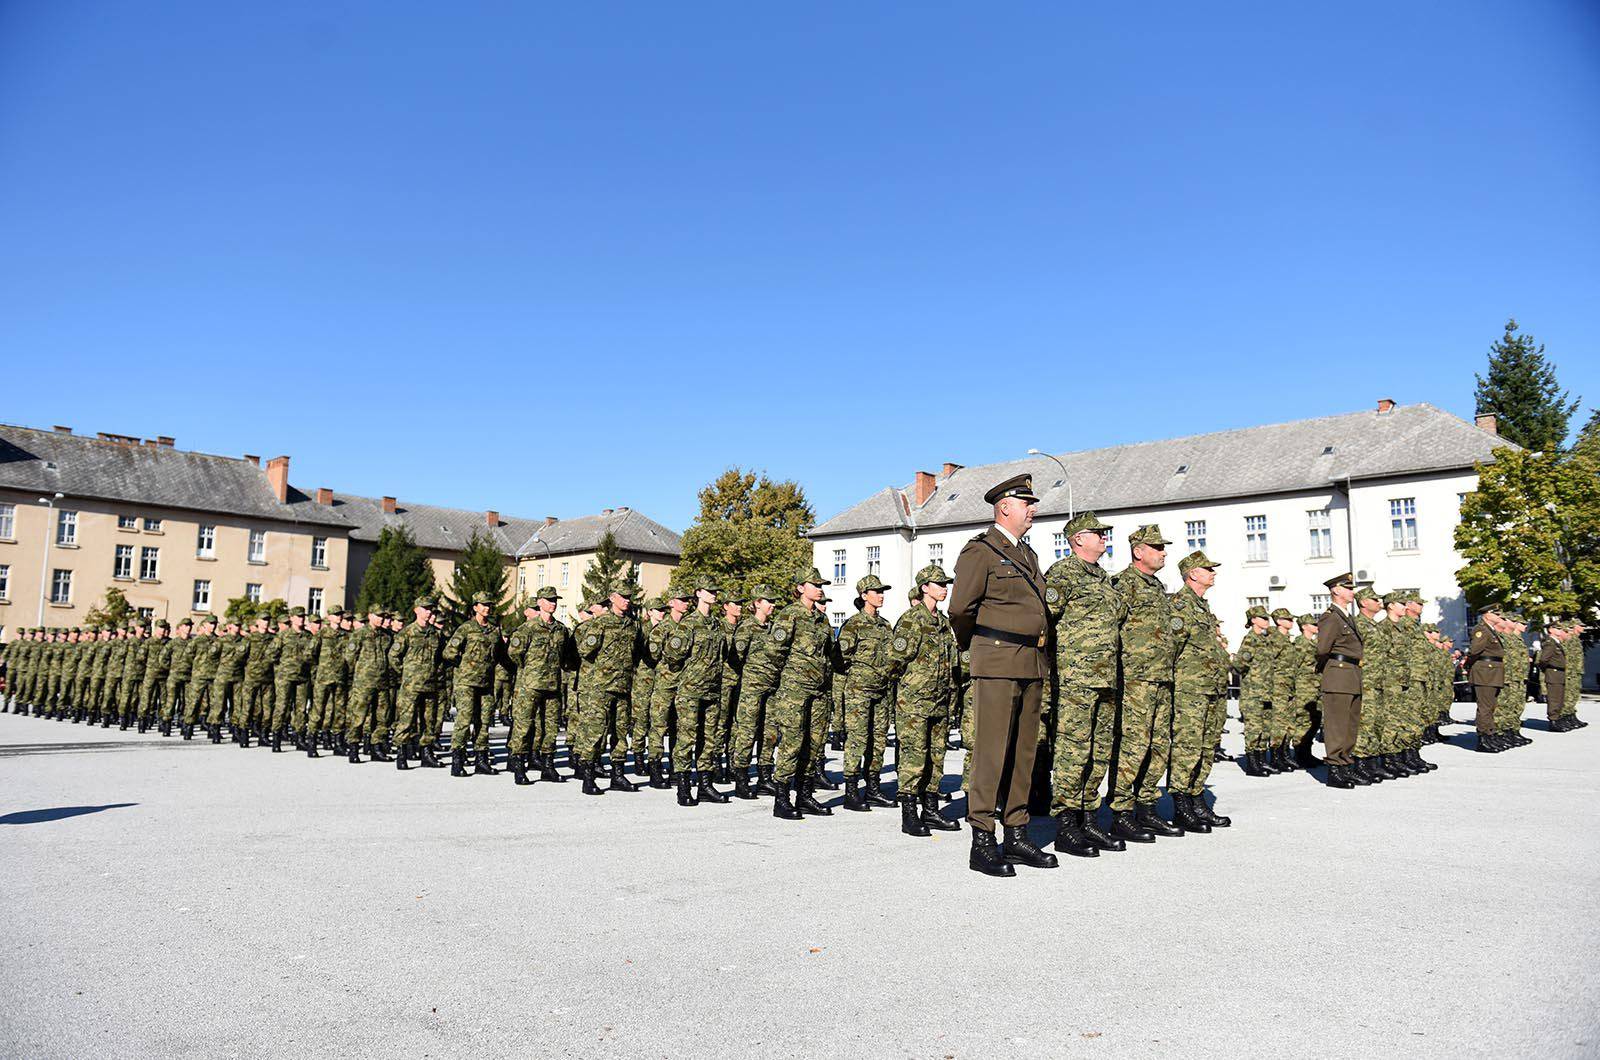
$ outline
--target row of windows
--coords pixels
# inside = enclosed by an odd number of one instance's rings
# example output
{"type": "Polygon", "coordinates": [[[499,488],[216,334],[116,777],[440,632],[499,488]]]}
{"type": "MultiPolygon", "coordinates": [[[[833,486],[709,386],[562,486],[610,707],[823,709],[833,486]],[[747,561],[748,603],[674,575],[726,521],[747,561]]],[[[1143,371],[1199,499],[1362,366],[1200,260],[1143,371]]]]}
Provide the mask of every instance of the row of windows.
{"type": "MultiPolygon", "coordinates": [[[[78,541],[79,512],[68,509],[57,509],[55,543],[64,546],[75,546],[78,541]]],[[[216,525],[202,524],[197,528],[196,557],[209,559],[216,558],[216,525]]],[[[249,530],[247,558],[250,562],[262,563],[266,561],[266,530],[249,530]]],[[[0,504],[0,539],[12,539],[15,535],[15,504],[0,504]]],[[[321,568],[327,567],[327,537],[312,537],[311,566],[321,568]]],[[[143,530],[161,533],[163,523],[162,519],[147,517],[143,519],[143,530]]],[[[138,529],[138,520],[134,516],[118,515],[119,529],[138,529]]],[[[117,546],[118,550],[127,549],[131,557],[133,546],[117,546]]]]}
{"type": "MultiPolygon", "coordinates": [[[[70,605],[72,601],[73,571],[69,569],[53,569],[50,584],[50,603],[55,604],[70,605]]],[[[212,607],[212,581],[208,579],[197,579],[193,582],[192,609],[198,612],[209,612],[212,607]]],[[[324,589],[319,587],[308,588],[307,611],[321,615],[324,605],[324,589]]],[[[264,596],[262,583],[246,583],[244,596],[251,602],[259,604],[264,596]]],[[[9,565],[0,565],[0,600],[9,599],[9,565]]],[[[140,608],[141,616],[151,609],[140,608]]]]}

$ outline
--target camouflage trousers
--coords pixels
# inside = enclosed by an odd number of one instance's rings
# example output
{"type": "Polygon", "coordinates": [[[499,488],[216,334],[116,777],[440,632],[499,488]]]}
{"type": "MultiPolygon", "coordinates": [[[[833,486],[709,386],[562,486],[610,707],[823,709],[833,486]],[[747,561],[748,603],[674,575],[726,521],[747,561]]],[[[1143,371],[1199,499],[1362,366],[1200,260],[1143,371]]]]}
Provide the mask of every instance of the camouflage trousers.
{"type": "Polygon", "coordinates": [[[769,717],[769,706],[775,690],[770,688],[762,690],[741,688],[737,706],[737,716],[729,750],[730,766],[736,770],[746,768],[754,755],[759,766],[773,766],[777,739],[777,729],[769,717]]]}
{"type": "Polygon", "coordinates": [[[636,762],[641,767],[646,763],[650,741],[650,706],[652,683],[642,682],[636,680],[629,696],[629,734],[636,762]]]}
{"type": "Polygon", "coordinates": [[[391,734],[391,740],[397,747],[414,742],[422,746],[431,746],[437,741],[439,717],[439,699],[435,689],[427,685],[412,687],[403,687],[398,690],[395,719],[391,734]]]}
{"type": "Polygon", "coordinates": [[[974,713],[970,702],[963,696],[959,729],[963,750],[962,791],[970,791],[971,771],[975,733],[974,713]]]}
{"type": "Polygon", "coordinates": [[[513,690],[511,710],[512,720],[507,746],[509,753],[522,755],[547,753],[544,744],[547,721],[550,729],[548,753],[553,753],[555,741],[554,729],[558,692],[554,690],[543,691],[524,686],[513,690]]]}
{"type": "Polygon", "coordinates": [[[721,687],[719,703],[716,718],[714,743],[716,751],[719,755],[728,751],[737,710],[737,703],[740,690],[736,680],[730,681],[725,673],[721,687]]]}
{"type": "Polygon", "coordinates": [[[119,694],[120,676],[113,675],[106,678],[102,687],[97,693],[96,704],[103,714],[110,713],[116,711],[120,702],[119,694]]]}
{"type": "Polygon", "coordinates": [[[1174,696],[1171,757],[1169,767],[1169,792],[1197,796],[1202,795],[1213,764],[1214,750],[1220,738],[1226,717],[1226,696],[1184,691],[1177,691],[1174,696]]]}
{"type": "Polygon", "coordinates": [[[1241,696],[1239,702],[1240,716],[1243,723],[1246,751],[1265,751],[1273,745],[1276,731],[1272,702],[1257,695],[1241,696]]]}
{"type": "MultiPolygon", "coordinates": [[[[1052,786],[1051,811],[1053,815],[1079,810],[1094,811],[1100,803],[1100,787],[1108,772],[1116,726],[1115,690],[1106,688],[1091,688],[1061,684],[1053,711],[1054,725],[1051,733],[1053,745],[1051,776],[1052,786]]],[[[963,743],[968,743],[968,735],[963,732],[963,743]]]]}
{"type": "Polygon", "coordinates": [[[611,741],[615,735],[626,730],[628,699],[626,693],[585,689],[580,696],[580,715],[576,737],[573,747],[575,757],[591,765],[598,765],[608,748],[615,746],[611,741]]]}
{"type": "Polygon", "coordinates": [[[181,715],[180,710],[187,692],[187,678],[170,674],[164,683],[160,714],[162,722],[169,722],[181,715]]]}
{"type": "Polygon", "coordinates": [[[1137,805],[1153,805],[1161,796],[1160,783],[1167,769],[1171,746],[1173,718],[1173,686],[1167,683],[1125,680],[1121,699],[1117,739],[1113,751],[1115,767],[1111,804],[1112,811],[1132,810],[1137,805]]]}
{"type": "Polygon", "coordinates": [[[675,739],[672,751],[672,768],[677,774],[696,767],[702,772],[716,768],[717,750],[714,744],[715,726],[718,699],[714,697],[700,698],[688,697],[681,694],[675,697],[676,720],[675,725],[675,739]]]}
{"type": "Polygon", "coordinates": [[[139,717],[147,721],[155,719],[160,708],[160,702],[163,697],[165,686],[165,678],[157,676],[147,676],[141,684],[139,698],[139,717]]]}
{"type": "Polygon", "coordinates": [[[931,714],[924,713],[928,705],[921,703],[914,705],[902,704],[896,716],[898,796],[938,793],[942,781],[945,746],[949,730],[949,716],[942,711],[931,714]]]}
{"type": "Polygon", "coordinates": [[[778,730],[774,776],[780,783],[792,781],[798,775],[806,775],[825,752],[825,740],[831,705],[829,697],[822,691],[811,692],[780,687],[770,702],[767,722],[778,730]]]}
{"type": "Polygon", "coordinates": [[[649,711],[649,733],[646,754],[647,761],[657,762],[666,748],[669,752],[668,743],[671,738],[675,743],[676,684],[669,685],[658,680],[652,690],[649,711]]]}
{"type": "Polygon", "coordinates": [[[843,685],[836,683],[831,691],[831,710],[827,732],[832,733],[845,733],[847,726],[847,699],[846,690],[843,685]]]}
{"type": "Polygon", "coordinates": [[[314,686],[306,721],[306,733],[315,734],[325,730],[340,732],[343,720],[342,687],[338,682],[326,682],[314,686]]]}
{"type": "Polygon", "coordinates": [[[301,713],[303,722],[303,704],[309,694],[309,684],[304,678],[292,677],[286,679],[275,680],[273,706],[268,726],[269,731],[279,731],[287,729],[291,724],[296,713],[301,713]]]}
{"type": "Polygon", "coordinates": [[[243,717],[236,720],[250,726],[265,725],[270,718],[273,687],[264,681],[252,681],[247,677],[244,682],[243,695],[243,717]]]}
{"type": "Polygon", "coordinates": [[[1525,683],[1519,678],[1515,678],[1508,674],[1506,685],[1499,690],[1495,715],[1495,732],[1500,733],[1511,733],[1519,730],[1526,699],[1525,683]]]}
{"type": "Polygon", "coordinates": [[[890,723],[891,706],[889,690],[859,690],[847,687],[844,694],[845,731],[846,735],[843,768],[844,775],[848,778],[864,775],[869,778],[877,778],[882,772],[890,723]]]}
{"type": "Polygon", "coordinates": [[[235,693],[239,686],[239,682],[220,677],[212,682],[211,687],[208,712],[205,720],[208,725],[221,725],[227,718],[227,709],[233,701],[235,693]]]}
{"type": "MultiPolygon", "coordinates": [[[[397,709],[398,687],[393,685],[384,684],[379,686],[379,692],[374,704],[371,722],[370,738],[375,745],[390,742],[397,709]]],[[[489,724],[492,724],[493,716],[491,712],[489,724]]],[[[492,697],[490,697],[490,708],[492,712],[492,697]]]]}
{"type": "Polygon", "coordinates": [[[465,748],[470,740],[477,752],[488,752],[490,731],[493,724],[494,705],[491,686],[474,688],[458,682],[455,689],[455,714],[450,745],[452,752],[465,748]]]}
{"type": "Polygon", "coordinates": [[[352,685],[345,704],[345,732],[347,743],[358,746],[363,740],[372,738],[374,717],[380,709],[381,690],[376,681],[358,679],[352,685]]]}
{"type": "Polygon", "coordinates": [[[1283,704],[1275,704],[1273,720],[1275,724],[1274,745],[1279,747],[1286,742],[1293,746],[1298,746],[1310,727],[1311,715],[1311,704],[1297,699],[1291,694],[1283,704]]]}
{"type": "Polygon", "coordinates": [[[1358,758],[1368,758],[1383,754],[1386,737],[1387,717],[1382,689],[1374,685],[1366,685],[1363,689],[1360,721],[1354,754],[1358,758]]]}
{"type": "Polygon", "coordinates": [[[191,680],[186,696],[185,709],[182,720],[185,725],[194,725],[209,713],[212,688],[215,681],[211,678],[196,678],[191,680]]]}

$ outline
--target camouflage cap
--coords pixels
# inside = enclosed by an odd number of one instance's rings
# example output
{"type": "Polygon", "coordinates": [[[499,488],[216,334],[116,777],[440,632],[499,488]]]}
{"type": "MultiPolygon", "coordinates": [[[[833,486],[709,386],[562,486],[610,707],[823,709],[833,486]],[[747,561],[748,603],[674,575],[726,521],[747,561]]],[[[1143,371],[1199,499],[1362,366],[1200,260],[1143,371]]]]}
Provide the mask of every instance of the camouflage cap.
{"type": "Polygon", "coordinates": [[[299,605],[289,608],[288,615],[291,617],[304,617],[306,613],[305,607],[299,605]]]}
{"type": "Polygon", "coordinates": [[[1363,586],[1355,591],[1355,599],[1359,601],[1365,601],[1369,600],[1381,602],[1381,599],[1375,591],[1369,586],[1363,586]]]}
{"type": "Polygon", "coordinates": [[[1090,531],[1105,533],[1112,531],[1112,527],[1100,520],[1094,512],[1086,510],[1078,513],[1066,523],[1064,530],[1069,539],[1079,532],[1090,531]]]}
{"type": "Polygon", "coordinates": [[[325,610],[325,614],[329,617],[340,617],[345,613],[345,609],[341,605],[335,604],[325,610]]]}
{"type": "Polygon", "coordinates": [[[1023,473],[1008,479],[994,486],[984,494],[985,502],[992,505],[1007,497],[1015,497],[1031,502],[1036,502],[1040,499],[1033,491],[1030,474],[1023,473]]]}
{"type": "Polygon", "coordinates": [[[535,599],[544,600],[559,601],[561,598],[554,586],[547,585],[539,589],[535,596],[535,599]]]}
{"type": "Polygon", "coordinates": [[[1302,614],[1295,619],[1297,625],[1301,626],[1316,625],[1318,621],[1316,616],[1309,614],[1302,614]]]}
{"type": "Polygon", "coordinates": [[[668,610],[668,599],[662,595],[658,595],[649,599],[644,605],[648,610],[664,611],[668,610]]]}
{"type": "Polygon", "coordinates": [[[479,591],[472,596],[472,603],[475,605],[485,605],[492,606],[497,602],[494,596],[486,591],[479,591]]]}
{"type": "Polygon", "coordinates": [[[1285,607],[1278,607],[1271,611],[1270,616],[1274,621],[1285,620],[1293,620],[1293,613],[1285,607]]]}
{"type": "Polygon", "coordinates": [[[830,585],[830,581],[822,577],[819,570],[815,566],[797,571],[795,577],[794,584],[813,584],[820,587],[830,585]]]}
{"type": "Polygon", "coordinates": [[[695,598],[695,590],[691,587],[684,585],[679,585],[669,589],[666,598],[669,600],[678,600],[693,601],[695,598]]]}
{"type": "Polygon", "coordinates": [[[1407,603],[1416,603],[1420,604],[1424,602],[1420,591],[1413,589],[1406,591],[1405,598],[1407,603]]]}
{"type": "Polygon", "coordinates": [[[1352,573],[1347,571],[1328,579],[1323,583],[1325,587],[1331,588],[1338,586],[1354,589],[1355,585],[1352,573]]]}
{"type": "Polygon", "coordinates": [[[750,588],[749,597],[752,601],[766,600],[770,602],[777,602],[782,599],[781,595],[770,586],[764,583],[759,583],[750,588]]]}
{"type": "Polygon", "coordinates": [[[1424,623],[1421,628],[1425,632],[1439,633],[1440,631],[1439,627],[1433,623],[1424,623]]]}
{"type": "Polygon", "coordinates": [[[1163,548],[1171,542],[1162,535],[1158,524],[1147,524],[1139,527],[1129,535],[1128,540],[1130,546],[1144,545],[1163,548]]]}
{"type": "Polygon", "coordinates": [[[436,608],[438,603],[437,598],[432,594],[421,594],[414,600],[413,607],[432,610],[436,608]]]}
{"type": "Polygon", "coordinates": [[[1249,607],[1246,612],[1246,617],[1248,621],[1256,618],[1268,619],[1269,615],[1265,607],[1257,605],[1249,607]]]}
{"type": "Polygon", "coordinates": [[[1201,568],[1214,570],[1221,564],[1210,560],[1202,550],[1196,550],[1185,556],[1179,561],[1178,568],[1181,577],[1186,577],[1192,570],[1201,568]]]}
{"type": "Polygon", "coordinates": [[[883,581],[876,575],[870,574],[857,581],[855,588],[858,596],[863,594],[867,591],[885,591],[893,587],[883,581]]]}
{"type": "Polygon", "coordinates": [[[155,619],[152,623],[152,628],[159,629],[168,629],[171,627],[166,619],[155,619]]]}
{"type": "Polygon", "coordinates": [[[915,576],[915,584],[912,588],[915,593],[920,595],[921,586],[931,583],[943,585],[950,585],[953,580],[944,570],[940,564],[930,563],[919,570],[915,576]]]}
{"type": "Polygon", "coordinates": [[[707,577],[697,578],[694,584],[694,592],[707,591],[715,594],[722,591],[718,582],[714,579],[707,577]]]}
{"type": "Polygon", "coordinates": [[[192,619],[186,616],[176,624],[181,627],[192,627],[194,623],[192,619]]]}
{"type": "Polygon", "coordinates": [[[1407,599],[1407,595],[1404,591],[1398,590],[1393,590],[1382,595],[1382,603],[1386,606],[1397,604],[1404,604],[1407,599]]]}

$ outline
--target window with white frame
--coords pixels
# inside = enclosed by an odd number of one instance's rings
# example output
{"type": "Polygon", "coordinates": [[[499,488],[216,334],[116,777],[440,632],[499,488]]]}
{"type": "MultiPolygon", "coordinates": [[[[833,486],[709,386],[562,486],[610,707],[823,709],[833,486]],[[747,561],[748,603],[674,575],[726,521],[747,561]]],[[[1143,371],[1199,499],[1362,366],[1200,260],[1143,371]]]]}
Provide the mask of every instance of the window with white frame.
{"type": "Polygon", "coordinates": [[[1412,551],[1417,549],[1417,526],[1415,497],[1393,499],[1389,500],[1392,532],[1392,547],[1394,551],[1412,551]]]}
{"type": "Polygon", "coordinates": [[[136,530],[138,525],[138,520],[136,516],[129,514],[119,514],[117,517],[117,525],[118,529],[127,530],[136,530]]]}
{"type": "Polygon", "coordinates": [[[1308,533],[1308,558],[1315,559],[1330,558],[1333,553],[1331,512],[1327,509],[1307,511],[1308,533]]]}
{"type": "Polygon", "coordinates": [[[642,563],[633,561],[630,565],[630,579],[633,584],[638,585],[642,585],[642,563]]]}
{"type": "Polygon", "coordinates": [[[263,588],[262,583],[246,583],[245,590],[245,596],[252,604],[258,604],[262,602],[263,588]]]}
{"type": "Polygon", "coordinates": [[[10,566],[7,564],[0,564],[0,600],[9,600],[9,578],[10,566]]]}
{"type": "Polygon", "coordinates": [[[1189,520],[1185,522],[1185,538],[1189,551],[1203,550],[1207,543],[1207,522],[1203,519],[1198,520],[1189,520]]]}
{"type": "Polygon", "coordinates": [[[1268,561],[1267,517],[1262,515],[1245,516],[1247,545],[1246,562],[1264,562],[1268,561]]]}
{"type": "Polygon", "coordinates": [[[194,582],[192,610],[199,612],[208,612],[211,608],[211,581],[207,579],[196,579],[194,582]]]}
{"type": "Polygon", "coordinates": [[[570,569],[570,562],[564,560],[560,565],[560,574],[559,583],[561,587],[566,587],[569,585],[570,569]]]}
{"type": "Polygon", "coordinates": [[[1468,493],[1457,493],[1457,521],[1460,522],[1462,517],[1462,509],[1467,501],[1468,493]]]}
{"type": "Polygon", "coordinates": [[[308,594],[306,607],[309,614],[322,615],[324,602],[324,590],[319,587],[308,588],[308,594]]]}
{"type": "Polygon", "coordinates": [[[134,546],[130,545],[116,545],[114,551],[113,574],[114,579],[132,579],[133,575],[134,546]]]}
{"type": "Polygon", "coordinates": [[[519,598],[526,596],[526,582],[527,584],[526,571],[524,568],[519,567],[517,571],[517,594],[519,598]]]}
{"type": "Polygon", "coordinates": [[[0,503],[0,539],[13,539],[15,535],[15,505],[10,503],[0,503]]]}
{"type": "Polygon", "coordinates": [[[1052,550],[1054,559],[1059,560],[1070,554],[1070,548],[1068,542],[1068,536],[1065,531],[1057,531],[1052,534],[1052,550]]]}
{"type": "Polygon", "coordinates": [[[161,532],[163,528],[163,520],[158,517],[150,517],[146,516],[143,520],[143,529],[148,532],[161,532]]]}
{"type": "Polygon", "coordinates": [[[928,544],[927,555],[927,560],[929,565],[943,565],[944,555],[944,548],[943,543],[937,542],[928,544]]]}
{"type": "Polygon", "coordinates": [[[143,581],[154,581],[158,579],[159,567],[159,548],[146,546],[140,548],[139,578],[143,581]]]}
{"type": "Polygon", "coordinates": [[[52,573],[50,602],[54,604],[70,604],[72,588],[72,570],[56,569],[52,573]]]}
{"type": "Polygon", "coordinates": [[[830,614],[830,621],[832,626],[836,629],[842,626],[847,617],[843,611],[835,611],[830,614]]]}
{"type": "Polygon", "coordinates": [[[832,581],[837,584],[842,583],[846,580],[847,576],[846,549],[834,549],[832,554],[833,558],[833,568],[832,581]]]}
{"type": "Polygon", "coordinates": [[[266,532],[262,530],[249,530],[247,561],[253,563],[264,563],[266,550],[266,532]]]}
{"type": "Polygon", "coordinates": [[[543,588],[545,583],[546,571],[546,565],[543,563],[538,563],[535,569],[535,579],[538,584],[536,588],[543,588]]]}
{"type": "Polygon", "coordinates": [[[867,575],[881,575],[881,546],[870,545],[865,548],[866,568],[867,575]]]}
{"type": "Polygon", "coordinates": [[[203,558],[215,558],[215,545],[216,527],[211,524],[200,524],[197,531],[197,556],[203,558]]]}
{"type": "Polygon", "coordinates": [[[313,537],[311,548],[311,566],[314,568],[327,569],[327,537],[313,537]]]}
{"type": "Polygon", "coordinates": [[[1311,595],[1311,612],[1314,618],[1326,611],[1331,605],[1331,594],[1322,593],[1311,595]]]}
{"type": "Polygon", "coordinates": [[[1247,607],[1256,607],[1269,608],[1270,601],[1268,596],[1252,596],[1247,598],[1247,607]]]}
{"type": "Polygon", "coordinates": [[[1105,531],[1103,535],[1106,547],[1102,559],[1102,565],[1113,558],[1115,546],[1114,531],[1114,527],[1108,527],[1105,531]]]}
{"type": "Polygon", "coordinates": [[[147,621],[154,618],[154,608],[148,606],[136,608],[137,618],[142,621],[147,621]]]}
{"type": "Polygon", "coordinates": [[[56,544],[61,545],[75,545],[78,519],[78,511],[62,509],[57,511],[57,537],[56,544]]]}

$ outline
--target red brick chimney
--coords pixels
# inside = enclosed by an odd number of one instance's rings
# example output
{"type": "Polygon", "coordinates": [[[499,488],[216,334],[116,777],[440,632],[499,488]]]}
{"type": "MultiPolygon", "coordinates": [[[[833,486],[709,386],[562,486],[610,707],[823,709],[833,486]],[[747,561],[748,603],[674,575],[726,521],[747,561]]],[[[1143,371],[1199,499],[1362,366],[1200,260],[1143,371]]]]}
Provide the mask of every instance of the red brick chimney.
{"type": "Polygon", "coordinates": [[[491,528],[497,527],[500,521],[498,512],[494,510],[487,510],[484,512],[486,525],[491,528]]]}
{"type": "Polygon", "coordinates": [[[288,492],[288,477],[290,458],[285,455],[280,455],[269,460],[266,467],[267,478],[275,496],[279,503],[286,503],[288,492]]]}
{"type": "Polygon", "coordinates": [[[945,462],[942,467],[941,478],[947,478],[956,471],[961,469],[963,465],[951,462],[945,462]]]}
{"type": "Polygon", "coordinates": [[[917,471],[915,482],[915,503],[919,507],[925,503],[935,490],[937,478],[931,473],[924,471],[917,471]]]}
{"type": "Polygon", "coordinates": [[[1497,417],[1495,413],[1489,412],[1475,414],[1474,422],[1476,427],[1491,434],[1498,435],[1497,417]]]}
{"type": "Polygon", "coordinates": [[[1384,398],[1378,399],[1377,406],[1377,413],[1382,414],[1390,412],[1396,405],[1395,401],[1391,398],[1384,398]]]}
{"type": "Polygon", "coordinates": [[[327,506],[333,504],[333,491],[329,488],[323,487],[319,487],[316,491],[315,497],[316,503],[327,506]]]}
{"type": "Polygon", "coordinates": [[[159,447],[172,448],[175,446],[175,438],[171,436],[158,436],[156,440],[159,447]]]}
{"type": "Polygon", "coordinates": [[[259,467],[260,465],[260,456],[253,454],[244,454],[243,459],[253,465],[259,467]]]}
{"type": "Polygon", "coordinates": [[[395,514],[397,509],[396,498],[392,496],[382,496],[381,501],[382,511],[386,514],[395,514]]]}
{"type": "Polygon", "coordinates": [[[67,435],[71,435],[73,432],[73,427],[62,425],[54,425],[53,428],[54,432],[67,435]]]}

